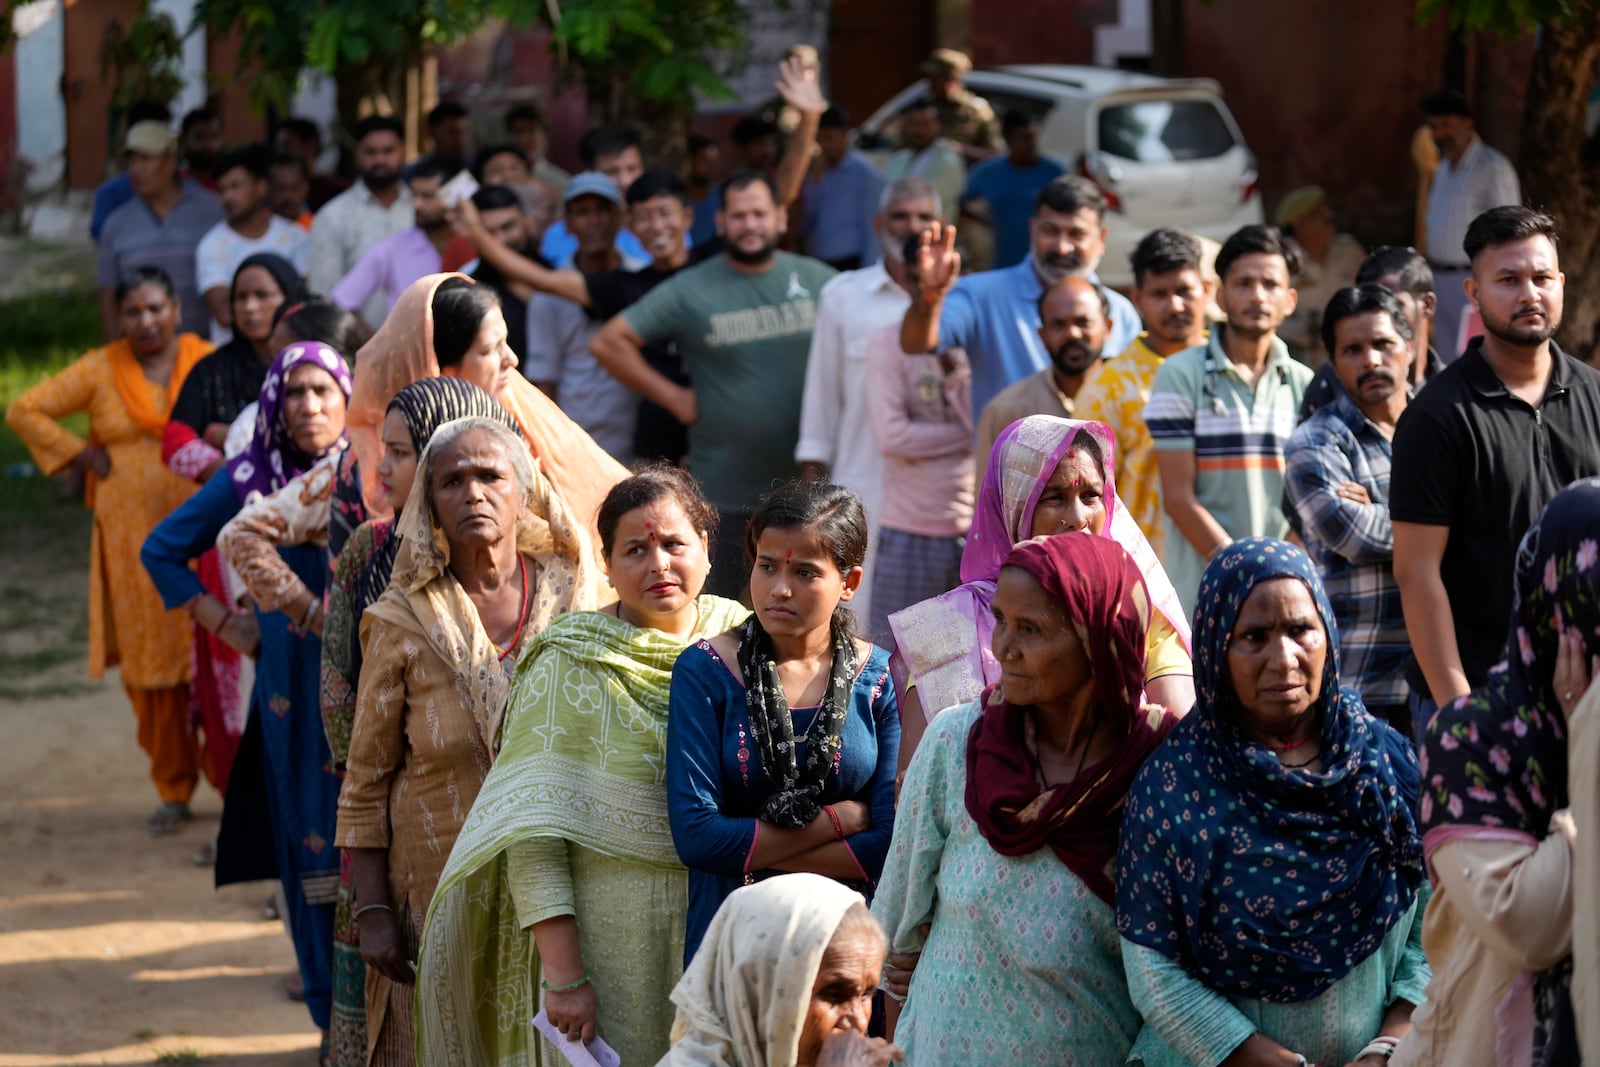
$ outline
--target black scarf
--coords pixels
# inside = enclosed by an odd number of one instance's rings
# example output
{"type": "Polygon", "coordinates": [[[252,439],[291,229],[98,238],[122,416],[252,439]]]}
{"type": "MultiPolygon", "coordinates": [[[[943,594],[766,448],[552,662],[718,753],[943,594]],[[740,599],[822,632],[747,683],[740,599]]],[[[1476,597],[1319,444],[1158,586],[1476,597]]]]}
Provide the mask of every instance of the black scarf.
{"type": "Polygon", "coordinates": [[[753,613],[742,627],[737,659],[746,684],[750,727],[756,754],[775,791],[764,803],[760,817],[784,829],[800,829],[810,824],[821,812],[823,788],[838,753],[858,665],[856,645],[848,636],[835,633],[833,658],[824,697],[805,739],[805,768],[798,766],[793,720],[777,672],[771,639],[753,613]]]}

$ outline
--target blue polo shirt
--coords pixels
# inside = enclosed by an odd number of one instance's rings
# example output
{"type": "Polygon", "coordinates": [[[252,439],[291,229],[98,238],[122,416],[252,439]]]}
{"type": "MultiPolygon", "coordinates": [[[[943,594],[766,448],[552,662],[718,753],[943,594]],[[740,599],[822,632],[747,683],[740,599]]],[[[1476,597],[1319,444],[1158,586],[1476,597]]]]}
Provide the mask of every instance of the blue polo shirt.
{"type": "MultiPolygon", "coordinates": [[[[1049,366],[1049,358],[1038,333],[1040,322],[1037,303],[1044,289],[1030,255],[1016,266],[962,276],[943,302],[937,351],[959,346],[967,352],[973,375],[972,388],[973,412],[981,412],[986,404],[1005,387],[1049,366]]],[[[1106,354],[1122,352],[1142,331],[1140,318],[1129,300],[1113,290],[1105,289],[1111,309],[1111,328],[1102,350],[1106,354]]],[[[1089,280],[1100,285],[1098,277],[1090,274],[1089,280]]]]}

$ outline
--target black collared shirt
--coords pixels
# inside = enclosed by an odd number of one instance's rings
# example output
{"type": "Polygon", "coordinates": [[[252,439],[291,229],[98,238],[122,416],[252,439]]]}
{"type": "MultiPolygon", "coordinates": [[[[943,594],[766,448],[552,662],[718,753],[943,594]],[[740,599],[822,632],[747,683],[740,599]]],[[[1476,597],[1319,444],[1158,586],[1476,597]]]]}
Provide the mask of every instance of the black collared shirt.
{"type": "MultiPolygon", "coordinates": [[[[1512,606],[1514,561],[1520,540],[1551,498],[1575,480],[1600,474],[1600,373],[1551,345],[1554,363],[1541,405],[1536,409],[1507,390],[1482,354],[1482,338],[1476,338],[1461,357],[1433,378],[1408,406],[1397,425],[1393,445],[1390,513],[1394,521],[1450,527],[1440,572],[1451,606],[1459,653],[1467,679],[1474,688],[1484,684],[1489,669],[1502,658],[1512,606]]],[[[1419,693],[1429,691],[1413,656],[1407,678],[1419,693]]]]}

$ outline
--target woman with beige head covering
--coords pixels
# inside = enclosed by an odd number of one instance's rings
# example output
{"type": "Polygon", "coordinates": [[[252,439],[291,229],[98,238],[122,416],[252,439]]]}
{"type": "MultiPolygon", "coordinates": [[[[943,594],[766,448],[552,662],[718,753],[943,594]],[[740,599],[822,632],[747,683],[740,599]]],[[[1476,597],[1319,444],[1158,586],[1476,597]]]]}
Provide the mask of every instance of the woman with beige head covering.
{"type": "Polygon", "coordinates": [[[901,1051],[883,1040],[865,1037],[887,942],[861,896],[832,879],[814,873],[777,876],[733,891],[719,908],[696,955],[670,997],[678,1009],[671,1048],[656,1067],[812,1067],[819,1064],[865,1067],[900,1061],[901,1051]]]}
{"type": "Polygon", "coordinates": [[[441,426],[428,445],[398,524],[400,545],[387,590],[365,613],[361,623],[363,661],[336,834],[337,844],[350,850],[360,947],[367,972],[368,1064],[391,1065],[412,1063],[412,966],[424,917],[450,850],[494,760],[510,689],[511,668],[522,648],[558,615],[596,606],[596,572],[586,563],[587,541],[546,478],[534,468],[522,439],[496,420],[473,416],[441,426]]]}
{"type": "Polygon", "coordinates": [[[420,378],[443,375],[467,378],[495,397],[518,421],[540,469],[572,515],[588,530],[590,543],[597,543],[595,517],[609,489],[628,475],[628,471],[601,448],[547,396],[521,375],[507,345],[505,320],[494,291],[461,274],[435,274],[416,281],[400,296],[379,330],[358,355],[348,431],[361,472],[362,491],[369,516],[386,512],[376,486],[376,465],[381,454],[380,431],[389,401],[406,385],[420,378]]]}

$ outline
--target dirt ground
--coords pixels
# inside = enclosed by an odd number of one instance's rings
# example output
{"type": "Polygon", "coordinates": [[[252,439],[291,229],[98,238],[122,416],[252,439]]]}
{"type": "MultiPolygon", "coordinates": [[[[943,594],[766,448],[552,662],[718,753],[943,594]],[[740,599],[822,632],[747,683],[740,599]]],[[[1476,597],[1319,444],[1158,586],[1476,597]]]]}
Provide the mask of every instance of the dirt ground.
{"type": "MultiPolygon", "coordinates": [[[[135,738],[133,714],[114,676],[92,687],[83,684],[83,661],[80,655],[30,680],[46,696],[0,700],[0,946],[0,1067],[38,1067],[61,1064],[205,1064],[236,1067],[312,1067],[319,1038],[303,1005],[288,1001],[280,982],[295,967],[292,949],[281,924],[261,915],[271,887],[261,883],[213,891],[210,870],[194,867],[193,855],[216,831],[221,799],[203,784],[195,800],[196,821],[175,836],[152,839],[143,822],[158,802],[135,738]]],[[[74,584],[81,604],[83,576],[53,579],[74,584]]]]}

